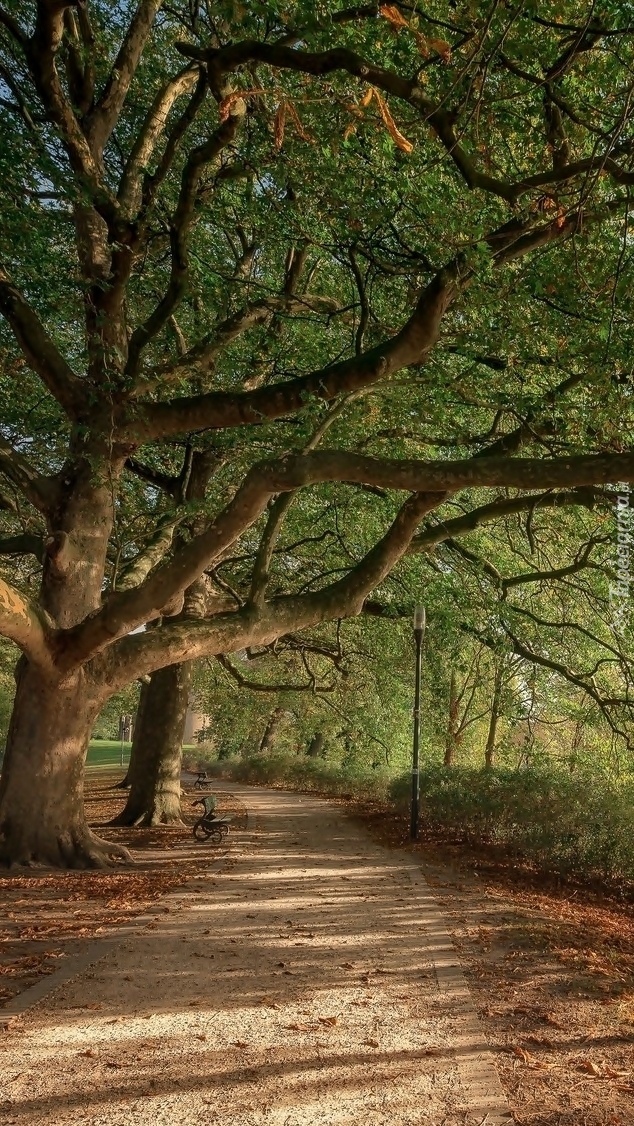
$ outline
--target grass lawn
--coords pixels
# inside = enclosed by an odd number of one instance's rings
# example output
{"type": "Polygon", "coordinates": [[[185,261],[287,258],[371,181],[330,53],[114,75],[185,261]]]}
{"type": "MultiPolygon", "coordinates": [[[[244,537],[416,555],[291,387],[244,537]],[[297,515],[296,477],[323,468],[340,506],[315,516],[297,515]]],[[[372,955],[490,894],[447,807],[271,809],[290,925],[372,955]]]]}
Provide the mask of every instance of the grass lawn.
{"type": "MultiPolygon", "coordinates": [[[[121,740],[105,740],[97,739],[90,742],[86,761],[87,767],[105,768],[110,767],[122,767],[121,740]]],[[[123,768],[129,764],[131,744],[126,741],[123,745],[123,768]]],[[[186,745],[183,750],[194,749],[186,745]]]]}
{"type": "MultiPolygon", "coordinates": [[[[86,763],[87,767],[120,767],[122,762],[121,753],[121,742],[117,740],[92,740],[89,745],[86,763]]],[[[123,743],[123,765],[128,766],[131,743],[123,743]]]]}

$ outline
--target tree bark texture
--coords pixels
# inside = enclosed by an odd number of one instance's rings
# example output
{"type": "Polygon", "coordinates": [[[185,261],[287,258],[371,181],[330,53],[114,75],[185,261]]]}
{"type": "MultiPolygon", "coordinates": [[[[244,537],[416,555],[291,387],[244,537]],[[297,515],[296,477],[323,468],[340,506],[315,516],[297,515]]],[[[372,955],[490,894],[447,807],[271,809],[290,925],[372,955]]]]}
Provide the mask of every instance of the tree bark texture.
{"type": "Polygon", "coordinates": [[[142,689],[138,716],[134,734],[129,771],[130,790],[124,810],[112,823],[120,825],[155,825],[181,823],[181,776],[182,742],[192,674],[192,662],[183,662],[156,671],[142,689]]]}
{"type": "Polygon", "coordinates": [[[104,867],[114,858],[128,858],[127,850],[96,837],[86,825],[83,804],[83,768],[91,730],[97,708],[91,700],[83,671],[76,673],[60,683],[52,683],[22,660],[18,665],[16,699],[7,742],[7,748],[0,786],[0,829],[3,839],[0,848],[0,859],[10,864],[42,864],[75,868],[104,867]]]}
{"type": "MultiPolygon", "coordinates": [[[[149,682],[142,685],[136,720],[127,779],[130,791],[126,807],[114,823],[130,825],[151,825],[177,823],[181,821],[180,782],[183,740],[192,674],[192,663],[185,661],[153,671],[149,682]]],[[[213,450],[193,452],[187,481],[183,490],[183,499],[187,501],[202,501],[208,482],[220,460],[213,450]]],[[[181,619],[204,618],[208,610],[209,586],[202,578],[190,586],[184,596],[181,619]]],[[[191,531],[195,532],[200,524],[200,518],[192,522],[191,531]]],[[[181,542],[180,533],[175,542],[177,548],[181,542]]]]}
{"type": "MultiPolygon", "coordinates": [[[[45,667],[22,656],[16,670],[17,686],[0,786],[0,859],[9,864],[38,863],[68,867],[105,867],[113,857],[129,858],[126,850],[96,837],[88,828],[83,810],[83,769],[92,726],[101,705],[88,668],[78,668],[64,674],[52,663],[45,667]]],[[[51,534],[47,540],[40,599],[50,621],[69,630],[100,606],[106,550],[112,523],[112,491],[96,457],[90,464],[81,458],[66,467],[58,488],[56,502],[50,518],[51,534]]]]}

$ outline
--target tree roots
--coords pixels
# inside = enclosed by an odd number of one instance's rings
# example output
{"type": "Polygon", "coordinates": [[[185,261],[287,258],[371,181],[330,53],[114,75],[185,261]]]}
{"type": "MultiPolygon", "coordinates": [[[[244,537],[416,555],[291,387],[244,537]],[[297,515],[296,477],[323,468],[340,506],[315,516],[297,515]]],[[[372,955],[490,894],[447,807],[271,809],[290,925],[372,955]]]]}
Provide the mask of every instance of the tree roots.
{"type": "Polygon", "coordinates": [[[49,833],[41,830],[28,835],[9,833],[0,845],[0,862],[8,867],[27,866],[41,866],[68,869],[108,869],[116,862],[135,864],[131,854],[124,846],[99,838],[87,828],[70,830],[65,833],[49,833]]]}

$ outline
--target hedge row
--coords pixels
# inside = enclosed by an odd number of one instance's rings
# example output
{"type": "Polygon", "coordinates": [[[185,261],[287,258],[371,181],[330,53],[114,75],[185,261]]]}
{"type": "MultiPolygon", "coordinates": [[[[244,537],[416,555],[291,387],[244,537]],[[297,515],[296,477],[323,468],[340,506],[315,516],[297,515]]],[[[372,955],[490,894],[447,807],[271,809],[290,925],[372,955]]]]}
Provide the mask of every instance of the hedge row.
{"type": "MultiPolygon", "coordinates": [[[[584,772],[570,773],[560,769],[480,770],[458,767],[428,767],[421,772],[421,820],[428,829],[467,843],[501,846],[513,857],[531,862],[543,870],[576,877],[634,881],[634,780],[619,781],[584,772]]],[[[410,802],[411,777],[409,773],[390,778],[386,771],[350,766],[344,768],[321,759],[270,754],[220,761],[206,758],[203,751],[195,761],[214,774],[248,784],[277,787],[390,802],[405,812],[410,802]]]]}

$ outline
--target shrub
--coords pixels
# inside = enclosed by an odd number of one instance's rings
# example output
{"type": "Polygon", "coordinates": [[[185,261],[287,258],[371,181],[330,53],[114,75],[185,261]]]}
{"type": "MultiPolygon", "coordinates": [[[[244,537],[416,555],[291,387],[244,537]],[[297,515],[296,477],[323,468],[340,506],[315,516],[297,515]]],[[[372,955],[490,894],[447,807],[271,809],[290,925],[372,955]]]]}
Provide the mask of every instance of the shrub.
{"type": "MultiPolygon", "coordinates": [[[[521,771],[431,767],[421,773],[421,816],[432,829],[448,832],[470,843],[490,843],[503,846],[513,855],[532,861],[541,867],[561,874],[634,879],[634,783],[581,773],[570,774],[558,769],[538,768],[521,771]]],[[[390,787],[390,798],[402,809],[409,804],[411,776],[407,774],[394,779],[390,787]]]]}
{"type": "Polygon", "coordinates": [[[206,758],[203,752],[192,756],[191,768],[206,769],[212,776],[229,778],[247,784],[277,787],[314,792],[336,796],[353,796],[378,800],[387,800],[389,777],[385,771],[352,764],[344,768],[327,760],[313,758],[306,756],[292,756],[268,753],[224,760],[206,758]]]}

